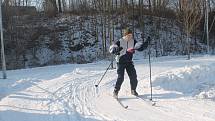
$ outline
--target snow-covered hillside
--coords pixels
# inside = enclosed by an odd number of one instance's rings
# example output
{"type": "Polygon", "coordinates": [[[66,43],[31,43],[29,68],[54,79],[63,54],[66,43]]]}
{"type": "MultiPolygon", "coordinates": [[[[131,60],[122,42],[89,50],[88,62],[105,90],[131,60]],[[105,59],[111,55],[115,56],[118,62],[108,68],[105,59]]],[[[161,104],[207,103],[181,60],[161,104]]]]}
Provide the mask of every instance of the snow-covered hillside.
{"type": "MultiPolygon", "coordinates": [[[[187,57],[180,56],[169,56],[171,57],[152,58],[152,74],[153,96],[153,100],[156,101],[156,105],[152,106],[146,101],[138,99],[130,94],[130,87],[127,74],[119,95],[119,99],[124,105],[128,105],[128,109],[123,109],[112,97],[113,86],[116,80],[116,69],[108,70],[107,74],[97,90],[94,86],[105,71],[110,62],[104,61],[88,64],[70,64],[37,68],[30,69],[16,70],[8,71],[8,79],[4,80],[0,79],[0,121],[106,121],[104,120],[113,121],[185,121],[214,121],[215,107],[215,56],[202,56],[194,57],[190,60],[186,60],[187,57]]],[[[139,56],[134,59],[135,66],[137,71],[139,81],[137,90],[142,98],[146,99],[150,97],[149,72],[148,59],[141,56],[139,56]]]]}
{"type": "MultiPolygon", "coordinates": [[[[106,34],[106,38],[104,41],[103,33],[103,26],[101,20],[97,19],[96,24],[95,23],[95,18],[92,16],[65,16],[61,16],[56,18],[43,18],[37,17],[30,19],[34,23],[29,23],[27,18],[23,18],[21,22],[23,22],[21,28],[12,30],[14,31],[12,32],[6,31],[5,41],[7,46],[6,45],[6,49],[7,69],[16,69],[34,67],[52,65],[70,63],[84,63],[93,62],[98,60],[104,57],[103,50],[108,50],[110,44],[110,39],[111,37],[109,33],[108,23],[107,22],[106,34]],[[18,41],[11,39],[9,35],[14,32],[15,34],[16,32],[18,41]],[[104,47],[104,42],[106,40],[106,49],[102,49],[104,47]],[[95,27],[98,29],[97,31],[95,27]]],[[[135,21],[135,28],[134,37],[136,41],[141,41],[146,40],[149,35],[152,39],[152,50],[154,54],[158,56],[169,55],[185,55],[187,51],[186,48],[186,37],[184,32],[182,28],[178,25],[176,20],[155,17],[151,18],[150,16],[144,16],[144,37],[142,34],[142,28],[139,26],[137,21],[135,21]]],[[[197,54],[206,52],[206,46],[200,42],[202,37],[200,33],[196,36],[191,38],[191,53],[197,54]]],[[[114,27],[114,38],[112,41],[116,41],[122,37],[121,32],[124,24],[128,24],[127,26],[132,27],[132,21],[124,19],[130,23],[120,23],[117,15],[114,20],[116,24],[114,27]]],[[[101,18],[99,14],[97,18],[101,18]]]]}

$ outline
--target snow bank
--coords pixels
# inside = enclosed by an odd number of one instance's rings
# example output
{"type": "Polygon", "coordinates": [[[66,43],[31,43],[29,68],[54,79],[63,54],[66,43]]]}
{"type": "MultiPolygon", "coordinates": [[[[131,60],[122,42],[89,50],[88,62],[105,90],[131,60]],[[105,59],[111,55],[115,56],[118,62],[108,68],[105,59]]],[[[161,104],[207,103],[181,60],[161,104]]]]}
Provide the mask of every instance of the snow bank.
{"type": "Polygon", "coordinates": [[[202,98],[211,99],[215,100],[215,74],[214,76],[215,70],[215,64],[211,64],[209,65],[197,65],[189,67],[185,67],[167,72],[159,75],[155,77],[154,77],[153,81],[154,79],[153,85],[165,89],[163,90],[177,91],[182,93],[185,95],[190,96],[196,96],[202,98]]]}

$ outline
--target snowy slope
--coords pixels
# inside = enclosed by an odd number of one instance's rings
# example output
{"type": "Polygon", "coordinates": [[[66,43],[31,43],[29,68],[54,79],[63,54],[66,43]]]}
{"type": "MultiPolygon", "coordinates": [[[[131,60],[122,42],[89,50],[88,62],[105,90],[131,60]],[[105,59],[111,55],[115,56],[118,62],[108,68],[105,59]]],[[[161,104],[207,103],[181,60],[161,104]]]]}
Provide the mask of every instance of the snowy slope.
{"type": "MultiPolygon", "coordinates": [[[[105,61],[95,63],[78,65],[79,64],[70,64],[30,69],[8,71],[8,79],[5,80],[1,79],[0,84],[0,121],[101,121],[105,120],[116,121],[186,121],[214,121],[215,107],[215,56],[199,56],[187,61],[185,57],[179,56],[181,57],[170,57],[152,58],[152,64],[153,98],[156,102],[156,106],[151,106],[149,103],[136,98],[130,94],[130,87],[128,77],[126,74],[119,96],[122,103],[129,106],[128,109],[123,109],[112,97],[113,86],[116,80],[116,69],[108,70],[107,74],[97,90],[94,85],[95,85],[105,71],[106,68],[109,64],[109,62],[105,61]]],[[[139,82],[137,90],[142,98],[150,98],[149,72],[148,59],[144,59],[140,56],[134,60],[139,82]]]]}

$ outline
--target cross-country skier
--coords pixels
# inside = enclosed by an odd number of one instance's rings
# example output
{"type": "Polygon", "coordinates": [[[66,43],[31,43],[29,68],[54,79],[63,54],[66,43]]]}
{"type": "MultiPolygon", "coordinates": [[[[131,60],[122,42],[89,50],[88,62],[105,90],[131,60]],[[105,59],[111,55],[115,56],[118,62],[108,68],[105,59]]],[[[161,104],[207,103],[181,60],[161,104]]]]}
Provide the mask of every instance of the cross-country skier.
{"type": "Polygon", "coordinates": [[[135,52],[135,50],[141,51],[148,47],[148,41],[140,43],[136,43],[133,38],[132,31],[131,29],[127,28],[123,31],[124,36],[113,44],[114,45],[111,45],[109,50],[110,52],[111,53],[116,55],[117,69],[117,73],[118,75],[113,94],[114,98],[118,98],[118,93],[122,84],[124,80],[124,74],[125,70],[126,70],[130,80],[131,90],[131,94],[137,96],[138,96],[138,94],[136,90],[137,84],[138,83],[136,71],[132,60],[133,56],[133,55],[135,52]]]}

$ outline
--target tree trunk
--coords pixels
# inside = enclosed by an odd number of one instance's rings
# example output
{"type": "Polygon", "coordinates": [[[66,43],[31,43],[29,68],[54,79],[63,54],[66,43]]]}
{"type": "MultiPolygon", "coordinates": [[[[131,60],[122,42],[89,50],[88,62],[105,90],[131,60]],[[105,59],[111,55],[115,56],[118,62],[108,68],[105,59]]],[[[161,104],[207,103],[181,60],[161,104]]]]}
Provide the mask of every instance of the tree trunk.
{"type": "Polygon", "coordinates": [[[190,56],[190,39],[188,34],[188,32],[186,36],[187,42],[187,49],[188,59],[189,61],[191,57],[190,56]]]}
{"type": "Polygon", "coordinates": [[[63,13],[62,12],[61,0],[58,0],[58,3],[59,13],[63,13]]]}
{"type": "Polygon", "coordinates": [[[148,5],[150,6],[148,6],[150,11],[152,11],[152,7],[151,0],[148,0],[148,5]]]}

